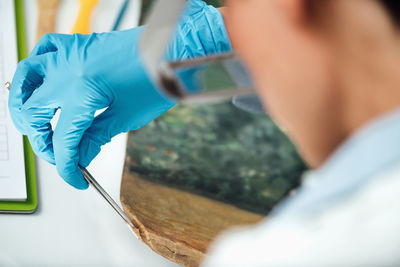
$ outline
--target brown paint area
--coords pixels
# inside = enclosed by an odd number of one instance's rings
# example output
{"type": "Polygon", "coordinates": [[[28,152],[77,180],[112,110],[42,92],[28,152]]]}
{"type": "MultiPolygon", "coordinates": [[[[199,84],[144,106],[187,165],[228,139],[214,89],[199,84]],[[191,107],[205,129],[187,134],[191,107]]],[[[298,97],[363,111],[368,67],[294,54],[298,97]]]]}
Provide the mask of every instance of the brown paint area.
{"type": "Polygon", "coordinates": [[[125,172],[122,179],[121,190],[121,201],[124,209],[128,216],[139,229],[134,229],[139,238],[157,253],[172,261],[185,266],[198,266],[205,254],[209,245],[221,231],[236,226],[251,224],[260,221],[263,216],[237,208],[231,205],[148,181],[125,172]]]}

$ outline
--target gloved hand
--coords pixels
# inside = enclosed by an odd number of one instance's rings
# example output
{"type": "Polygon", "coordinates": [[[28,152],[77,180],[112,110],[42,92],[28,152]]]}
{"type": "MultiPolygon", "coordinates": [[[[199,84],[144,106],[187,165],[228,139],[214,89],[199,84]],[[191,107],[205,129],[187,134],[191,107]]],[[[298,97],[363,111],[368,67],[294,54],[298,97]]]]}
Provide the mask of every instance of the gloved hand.
{"type": "MultiPolygon", "coordinates": [[[[165,98],[150,80],[142,64],[137,49],[142,27],[124,31],[86,35],[49,34],[42,37],[29,56],[18,65],[10,90],[9,107],[12,119],[17,129],[28,137],[35,153],[50,163],[55,164],[60,175],[66,182],[78,189],[86,189],[88,185],[81,174],[78,164],[86,167],[99,152],[102,145],[109,142],[111,138],[119,133],[137,129],[148,123],[173,106],[175,101],[165,98]],[[57,110],[61,109],[59,120],[53,132],[50,122],[57,110]],[[94,117],[95,111],[108,107],[100,116],[94,117]]],[[[196,56],[226,51],[231,49],[222,18],[218,11],[198,0],[187,2],[186,11],[182,17],[165,56],[170,59],[188,58],[196,56]]]]}

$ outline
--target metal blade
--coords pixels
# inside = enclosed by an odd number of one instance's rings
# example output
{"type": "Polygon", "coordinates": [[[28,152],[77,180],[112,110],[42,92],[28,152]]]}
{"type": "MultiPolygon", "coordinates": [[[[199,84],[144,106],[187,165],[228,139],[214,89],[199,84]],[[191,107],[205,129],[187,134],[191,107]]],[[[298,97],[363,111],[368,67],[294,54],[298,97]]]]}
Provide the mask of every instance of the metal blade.
{"type": "Polygon", "coordinates": [[[181,12],[186,1],[187,0],[159,0],[154,3],[150,14],[145,21],[146,26],[142,34],[139,44],[139,51],[146,67],[153,80],[157,81],[158,79],[157,71],[160,60],[165,52],[168,43],[174,31],[181,12]]]}
{"type": "Polygon", "coordinates": [[[87,170],[87,169],[81,166],[79,166],[86,181],[93,186],[96,190],[112,207],[121,217],[129,226],[133,228],[137,228],[130,220],[128,217],[125,213],[112,198],[100,185],[94,178],[87,170]]]}

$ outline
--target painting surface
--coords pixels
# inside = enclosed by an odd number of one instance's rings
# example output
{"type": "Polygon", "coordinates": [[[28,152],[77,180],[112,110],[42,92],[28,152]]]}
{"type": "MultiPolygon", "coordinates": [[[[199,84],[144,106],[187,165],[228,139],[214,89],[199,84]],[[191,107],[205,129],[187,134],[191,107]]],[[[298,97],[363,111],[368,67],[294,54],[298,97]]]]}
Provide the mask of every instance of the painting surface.
{"type": "Polygon", "coordinates": [[[304,164],[290,141],[268,116],[250,114],[235,107],[229,102],[205,105],[195,107],[179,104],[168,112],[146,126],[139,130],[130,132],[128,141],[126,166],[125,170],[139,176],[144,179],[209,197],[219,201],[226,202],[257,213],[267,214],[276,203],[299,184],[300,177],[305,168],[304,164]]]}

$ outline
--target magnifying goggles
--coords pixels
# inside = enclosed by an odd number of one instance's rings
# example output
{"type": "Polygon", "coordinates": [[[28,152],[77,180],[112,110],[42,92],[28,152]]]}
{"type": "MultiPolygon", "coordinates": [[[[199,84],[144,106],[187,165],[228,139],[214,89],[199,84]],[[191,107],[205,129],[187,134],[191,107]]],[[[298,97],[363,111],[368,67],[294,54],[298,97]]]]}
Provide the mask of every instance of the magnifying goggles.
{"type": "Polygon", "coordinates": [[[186,103],[204,103],[220,101],[233,98],[234,104],[245,110],[255,113],[263,113],[262,106],[257,96],[249,73],[243,62],[235,52],[218,54],[179,61],[167,61],[163,59],[164,52],[173,33],[185,4],[186,0],[159,0],[154,3],[150,14],[146,19],[145,24],[147,25],[142,35],[139,45],[139,50],[145,65],[152,79],[156,81],[168,96],[178,99],[186,103]]]}

